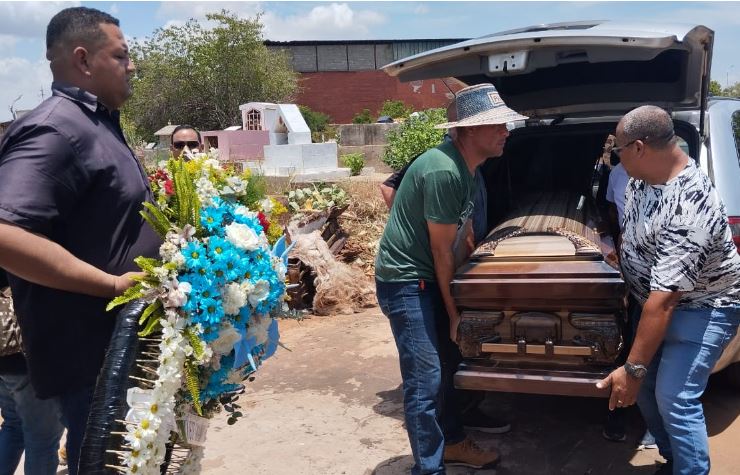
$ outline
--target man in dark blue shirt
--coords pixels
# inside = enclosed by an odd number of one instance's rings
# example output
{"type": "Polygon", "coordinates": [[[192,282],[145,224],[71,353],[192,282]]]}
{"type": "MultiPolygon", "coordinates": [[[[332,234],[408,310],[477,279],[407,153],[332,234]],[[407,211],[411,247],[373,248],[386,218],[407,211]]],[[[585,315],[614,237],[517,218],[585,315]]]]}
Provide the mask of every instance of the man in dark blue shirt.
{"type": "Polygon", "coordinates": [[[39,398],[57,397],[68,432],[67,445],[70,475],[76,475],[80,448],[95,383],[112,331],[115,315],[105,312],[106,303],[132,285],[131,277],[136,268],[133,259],[139,255],[156,256],[160,240],[139,215],[142,202],[152,198],[146,174],[127,145],[120,127],[118,110],[130,95],[129,79],[134,70],[118,20],[98,10],[80,7],[65,9],[52,18],[47,29],[47,53],[54,79],[52,97],[12,124],[0,144],[0,267],[7,269],[25,345],[32,384],[39,398]]]}

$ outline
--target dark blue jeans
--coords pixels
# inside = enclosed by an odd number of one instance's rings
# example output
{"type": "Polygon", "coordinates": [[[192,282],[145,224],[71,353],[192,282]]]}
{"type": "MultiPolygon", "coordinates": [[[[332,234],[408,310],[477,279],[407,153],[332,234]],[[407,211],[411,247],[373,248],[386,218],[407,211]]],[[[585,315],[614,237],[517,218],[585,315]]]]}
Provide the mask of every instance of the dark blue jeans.
{"type": "Polygon", "coordinates": [[[69,475],[77,475],[82,443],[87,423],[94,390],[94,386],[83,388],[70,391],[56,398],[60,405],[62,416],[62,420],[67,429],[66,447],[68,460],[68,471],[69,475]]]}
{"type": "Polygon", "coordinates": [[[3,420],[0,429],[0,475],[13,475],[25,450],[24,474],[29,475],[53,475],[57,472],[59,442],[63,431],[58,404],[55,400],[42,400],[37,398],[31,385],[27,372],[18,374],[0,374],[0,410],[3,420]]]}
{"type": "Polygon", "coordinates": [[[405,420],[415,465],[412,469],[412,475],[445,474],[443,458],[445,444],[453,444],[462,441],[465,437],[460,415],[459,395],[453,384],[453,375],[461,359],[460,351],[449,336],[449,320],[437,284],[430,282],[409,282],[387,283],[376,281],[377,297],[382,311],[388,317],[398,350],[403,384],[405,420]]]}

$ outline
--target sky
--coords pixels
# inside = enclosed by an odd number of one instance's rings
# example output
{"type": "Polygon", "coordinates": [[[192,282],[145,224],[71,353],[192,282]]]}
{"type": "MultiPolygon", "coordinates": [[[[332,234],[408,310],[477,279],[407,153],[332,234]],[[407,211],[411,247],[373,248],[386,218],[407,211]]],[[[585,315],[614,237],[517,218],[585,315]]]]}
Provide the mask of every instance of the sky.
{"type": "Polygon", "coordinates": [[[31,109],[50,94],[51,75],[45,55],[44,36],[49,19],[60,10],[69,6],[83,5],[105,11],[120,19],[122,29],[129,40],[147,38],[157,28],[181,24],[189,18],[205,19],[205,13],[226,9],[245,17],[252,17],[261,12],[265,39],[281,41],[302,40],[323,40],[464,38],[481,36],[499,31],[537,24],[567,21],[611,19],[702,24],[715,31],[712,77],[724,86],[740,81],[740,56],[736,53],[740,40],[740,2],[611,2],[482,2],[417,1],[372,2],[350,1],[306,2],[299,1],[269,2],[155,2],[151,1],[71,2],[0,2],[0,122],[11,119],[10,107],[13,103],[16,109],[31,109]]]}

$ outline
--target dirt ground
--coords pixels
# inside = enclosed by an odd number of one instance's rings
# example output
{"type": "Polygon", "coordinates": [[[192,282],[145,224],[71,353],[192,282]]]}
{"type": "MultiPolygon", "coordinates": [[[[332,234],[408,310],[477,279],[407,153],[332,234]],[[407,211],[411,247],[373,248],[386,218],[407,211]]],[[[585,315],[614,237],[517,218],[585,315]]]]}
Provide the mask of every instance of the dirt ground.
{"type": "MultiPolygon", "coordinates": [[[[224,415],[214,418],[209,432],[203,474],[332,475],[401,475],[409,472],[412,460],[403,423],[402,398],[396,348],[386,319],[376,308],[358,314],[332,317],[314,317],[300,321],[281,321],[281,339],[289,350],[282,348],[265,364],[240,400],[246,416],[234,426],[227,426],[224,415]]],[[[505,394],[489,394],[482,408],[490,413],[503,415],[512,420],[512,432],[503,435],[473,434],[483,447],[496,447],[502,454],[502,463],[496,470],[478,471],[452,468],[447,471],[452,475],[473,474],[653,474],[655,461],[660,459],[657,450],[636,451],[636,446],[643,429],[639,414],[632,409],[627,443],[615,443],[604,440],[601,435],[606,401],[594,399],[505,394]]],[[[714,475],[738,474],[740,459],[737,443],[740,438],[740,394],[718,385],[711,385],[704,398],[714,475]]]]}
{"type": "MultiPolygon", "coordinates": [[[[408,473],[413,462],[403,423],[401,381],[395,345],[386,318],[375,308],[359,314],[280,321],[281,339],[284,345],[261,369],[240,400],[244,416],[236,425],[227,426],[225,414],[216,415],[208,432],[202,474],[207,475],[400,475],[408,473]]],[[[661,460],[656,450],[637,451],[636,446],[644,428],[637,410],[630,410],[627,443],[615,443],[604,440],[600,433],[606,412],[605,401],[596,399],[490,393],[482,407],[486,412],[508,418],[512,423],[512,432],[494,436],[473,431],[472,436],[484,447],[495,447],[502,455],[502,462],[496,470],[447,469],[450,475],[488,474],[493,475],[604,475],[653,474],[655,460],[661,460]]],[[[703,399],[709,432],[713,475],[732,475],[740,473],[740,451],[736,448],[740,435],[740,393],[711,382],[703,399]]],[[[66,467],[60,467],[58,475],[67,474],[66,467]]],[[[23,475],[22,464],[14,475],[23,475]]]]}

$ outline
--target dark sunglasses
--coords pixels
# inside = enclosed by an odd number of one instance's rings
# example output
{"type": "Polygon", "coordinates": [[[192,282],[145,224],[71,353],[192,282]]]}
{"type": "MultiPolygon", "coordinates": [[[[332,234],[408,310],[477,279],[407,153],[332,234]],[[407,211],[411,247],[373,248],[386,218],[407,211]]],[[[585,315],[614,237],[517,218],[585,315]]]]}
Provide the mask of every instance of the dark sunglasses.
{"type": "Polygon", "coordinates": [[[200,143],[197,141],[176,141],[174,142],[173,143],[173,147],[177,149],[182,149],[186,146],[191,149],[194,149],[199,147],[200,143]]]}
{"type": "Polygon", "coordinates": [[[618,157],[621,157],[621,152],[639,140],[645,143],[651,143],[664,142],[666,143],[674,137],[674,132],[673,131],[663,136],[657,137],[653,137],[647,136],[642,138],[638,138],[631,141],[624,145],[612,148],[611,152],[618,157]]]}
{"type": "Polygon", "coordinates": [[[611,152],[618,157],[621,157],[621,152],[633,144],[638,140],[642,140],[644,141],[646,139],[638,138],[622,146],[616,147],[616,146],[611,149],[611,152]]]}

